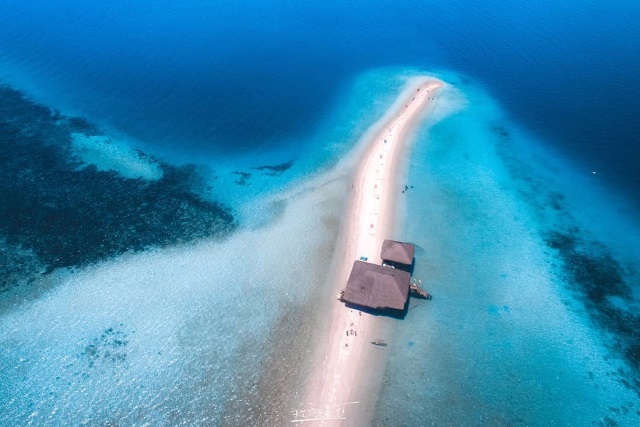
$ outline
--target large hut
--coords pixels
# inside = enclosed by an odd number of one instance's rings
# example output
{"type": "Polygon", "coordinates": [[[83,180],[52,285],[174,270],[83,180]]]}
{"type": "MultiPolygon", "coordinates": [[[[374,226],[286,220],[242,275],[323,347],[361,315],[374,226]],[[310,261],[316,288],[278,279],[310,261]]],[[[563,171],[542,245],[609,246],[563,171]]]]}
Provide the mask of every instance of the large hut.
{"type": "Polygon", "coordinates": [[[404,311],[408,299],[411,275],[405,271],[360,261],[355,261],[345,289],[341,295],[342,301],[361,307],[384,311],[404,311]]]}

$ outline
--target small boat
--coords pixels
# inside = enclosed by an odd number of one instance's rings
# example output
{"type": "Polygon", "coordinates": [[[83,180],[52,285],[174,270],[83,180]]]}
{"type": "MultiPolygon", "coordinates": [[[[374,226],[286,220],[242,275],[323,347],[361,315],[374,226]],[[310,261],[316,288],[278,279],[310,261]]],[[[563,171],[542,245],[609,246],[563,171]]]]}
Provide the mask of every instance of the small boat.
{"type": "Polygon", "coordinates": [[[416,296],[417,296],[424,299],[431,300],[432,298],[431,294],[430,294],[420,287],[421,283],[421,281],[422,280],[413,278],[410,285],[410,290],[416,294],[416,296]]]}
{"type": "Polygon", "coordinates": [[[371,344],[378,346],[385,347],[388,345],[384,340],[378,339],[374,341],[371,341],[371,344]]]}
{"type": "Polygon", "coordinates": [[[431,300],[432,298],[431,294],[422,289],[417,286],[413,285],[410,285],[410,290],[416,294],[416,296],[417,296],[424,299],[431,300]]]}

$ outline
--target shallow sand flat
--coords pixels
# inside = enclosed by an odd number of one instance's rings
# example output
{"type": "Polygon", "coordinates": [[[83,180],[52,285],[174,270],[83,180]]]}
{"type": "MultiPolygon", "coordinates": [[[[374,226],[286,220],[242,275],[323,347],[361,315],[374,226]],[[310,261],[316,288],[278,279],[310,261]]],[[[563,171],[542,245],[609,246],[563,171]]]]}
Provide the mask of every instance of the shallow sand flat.
{"type": "MultiPolygon", "coordinates": [[[[401,191],[397,178],[405,174],[400,167],[402,154],[408,145],[409,138],[420,120],[433,104],[436,91],[443,86],[442,82],[432,78],[423,77],[411,80],[399,99],[403,102],[393,105],[391,110],[392,116],[384,118],[373,127],[376,131],[365,136],[355,154],[359,156],[351,186],[348,206],[344,216],[341,233],[341,240],[337,244],[330,288],[336,294],[345,286],[353,261],[361,256],[368,257],[369,262],[380,263],[379,253],[383,239],[393,237],[395,205],[395,195],[401,191]]],[[[316,356],[315,372],[311,373],[305,407],[292,413],[293,419],[325,425],[338,425],[344,420],[349,424],[366,422],[367,414],[371,414],[375,400],[363,396],[375,396],[375,391],[379,386],[378,375],[382,372],[385,352],[371,345],[372,340],[385,338],[384,327],[391,319],[378,317],[347,308],[336,300],[332,314],[329,336],[321,340],[316,356]]]]}

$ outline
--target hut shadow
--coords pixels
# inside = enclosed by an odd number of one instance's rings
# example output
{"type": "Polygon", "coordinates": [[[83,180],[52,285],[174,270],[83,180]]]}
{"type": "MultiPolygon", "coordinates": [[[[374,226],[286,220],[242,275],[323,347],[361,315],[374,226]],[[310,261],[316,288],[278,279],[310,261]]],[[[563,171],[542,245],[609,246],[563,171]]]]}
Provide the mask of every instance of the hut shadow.
{"type": "Polygon", "coordinates": [[[347,308],[360,311],[364,313],[376,316],[388,317],[400,320],[404,320],[408,312],[409,308],[409,304],[410,298],[408,298],[403,310],[383,309],[376,309],[365,307],[350,303],[346,302],[345,305],[347,308]]]}
{"type": "Polygon", "coordinates": [[[411,264],[405,271],[409,272],[412,277],[414,272],[416,261],[415,257],[414,257],[411,264]]]}
{"type": "Polygon", "coordinates": [[[412,277],[415,267],[415,265],[416,261],[414,256],[410,265],[398,263],[396,262],[385,260],[385,264],[399,270],[405,271],[409,273],[412,277]]]}

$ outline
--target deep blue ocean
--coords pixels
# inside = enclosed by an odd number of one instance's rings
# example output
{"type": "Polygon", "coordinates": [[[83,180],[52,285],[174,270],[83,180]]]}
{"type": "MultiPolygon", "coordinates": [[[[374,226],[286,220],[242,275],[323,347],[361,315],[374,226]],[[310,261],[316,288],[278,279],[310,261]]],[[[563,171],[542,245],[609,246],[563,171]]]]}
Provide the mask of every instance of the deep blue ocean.
{"type": "Polygon", "coordinates": [[[518,121],[566,156],[579,162],[586,171],[598,171],[601,178],[638,201],[640,185],[640,102],[639,55],[636,43],[640,36],[640,6],[633,0],[513,2],[499,1],[355,1],[351,2],[229,1],[83,2],[64,0],[54,3],[34,0],[25,2],[2,1],[0,19],[0,60],[13,66],[14,77],[59,108],[79,112],[153,144],[198,152],[251,151],[266,145],[308,136],[354,76],[373,67],[396,66],[453,69],[482,83],[518,121]]]}
{"type": "Polygon", "coordinates": [[[302,403],[303,373],[328,303],[321,301],[327,268],[317,259],[332,259],[345,191],[338,177],[320,185],[305,182],[332,168],[391,104],[408,76],[427,73],[449,82],[433,115],[419,132],[409,162],[406,218],[397,237],[416,242],[416,271],[435,300],[413,304],[405,321],[394,323],[394,342],[374,415],[374,425],[635,425],[640,415],[640,294],[637,238],[640,234],[640,2],[581,0],[504,1],[438,0],[364,1],[218,0],[0,1],[0,158],[8,171],[0,176],[16,188],[2,193],[12,218],[0,222],[0,263],[8,268],[0,289],[0,424],[288,425],[289,411],[302,403]],[[53,169],[51,145],[64,140],[87,165],[53,169]],[[28,99],[98,125],[102,130],[37,109],[6,87],[21,91],[28,99]],[[34,193],[33,216],[21,195],[34,193]],[[12,280],[35,272],[37,277],[15,286],[12,280]]]}

